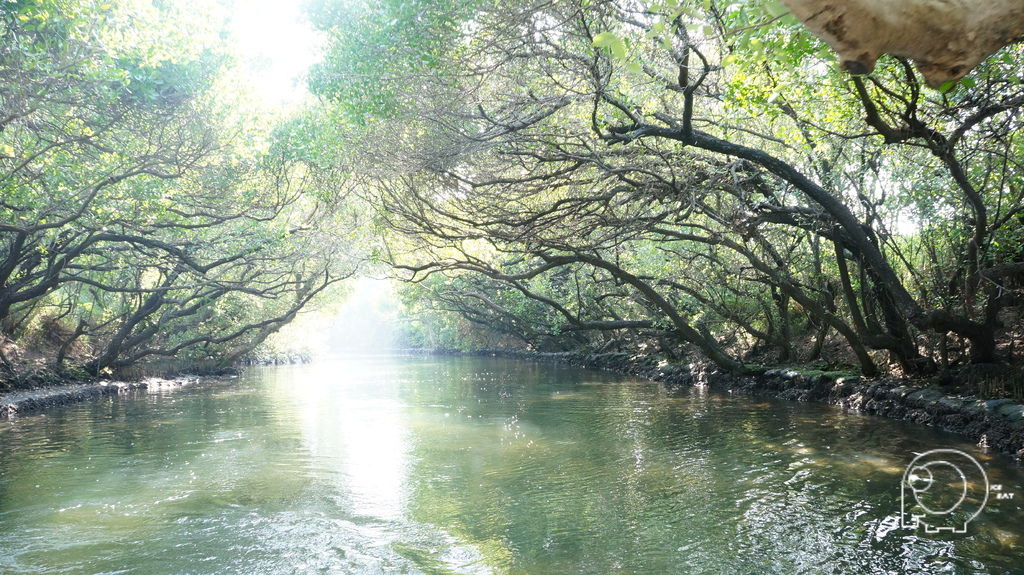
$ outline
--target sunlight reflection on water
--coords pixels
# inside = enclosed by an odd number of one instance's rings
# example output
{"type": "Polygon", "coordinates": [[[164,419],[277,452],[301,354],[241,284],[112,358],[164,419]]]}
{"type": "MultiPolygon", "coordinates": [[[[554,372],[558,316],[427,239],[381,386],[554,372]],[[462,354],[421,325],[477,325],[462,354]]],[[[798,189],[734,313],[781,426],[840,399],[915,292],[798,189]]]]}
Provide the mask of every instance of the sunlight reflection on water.
{"type": "MultiPolygon", "coordinates": [[[[914,453],[939,446],[978,451],[952,435],[882,419],[846,414],[826,406],[764,401],[692,390],[675,391],[602,373],[492,359],[375,358],[318,365],[255,370],[236,383],[200,386],[175,393],[148,393],[62,408],[0,424],[0,573],[517,573],[1020,573],[1024,516],[1019,501],[991,505],[964,536],[929,537],[899,528],[899,480],[914,453]]],[[[1007,457],[980,455],[993,481],[1023,494],[1024,474],[1007,457]]]]}

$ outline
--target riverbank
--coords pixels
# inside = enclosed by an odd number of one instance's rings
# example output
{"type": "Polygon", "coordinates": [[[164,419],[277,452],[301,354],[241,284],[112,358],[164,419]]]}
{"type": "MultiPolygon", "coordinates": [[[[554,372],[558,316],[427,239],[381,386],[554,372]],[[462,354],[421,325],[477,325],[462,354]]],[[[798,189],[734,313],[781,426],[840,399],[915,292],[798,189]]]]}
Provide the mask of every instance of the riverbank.
{"type": "Polygon", "coordinates": [[[137,381],[73,382],[52,386],[11,392],[0,394],[0,419],[29,414],[53,407],[87,401],[137,390],[156,389],[174,389],[202,382],[220,381],[234,379],[236,375],[221,375],[219,376],[182,376],[168,379],[164,378],[148,378],[137,381]]]}
{"type": "MultiPolygon", "coordinates": [[[[864,379],[835,372],[801,371],[790,369],[769,370],[761,376],[736,376],[718,371],[706,365],[669,364],[647,356],[636,356],[624,353],[582,354],[569,352],[547,353],[518,350],[483,350],[469,353],[444,351],[432,352],[444,355],[485,355],[532,361],[548,361],[582,368],[603,370],[659,382],[676,387],[698,385],[725,392],[798,401],[811,401],[829,404],[861,413],[880,416],[935,427],[964,436],[982,446],[1024,459],[1024,405],[1008,399],[988,400],[947,394],[919,382],[895,379],[864,379]]],[[[149,378],[132,382],[73,383],[24,391],[11,392],[0,395],[0,418],[31,413],[55,406],[85,401],[134,390],[175,388],[199,382],[233,379],[235,375],[217,376],[183,376],[169,379],[149,378]]]]}
{"type": "Polygon", "coordinates": [[[652,357],[618,353],[599,354],[557,353],[544,353],[519,350],[486,350],[469,355],[489,355],[535,361],[551,361],[583,368],[604,370],[664,383],[669,386],[700,385],[723,392],[798,401],[811,401],[824,403],[865,414],[875,415],[935,427],[964,436],[984,447],[1014,455],[1018,460],[1024,460],[1024,405],[1008,399],[982,399],[947,394],[922,382],[890,378],[868,379],[833,372],[775,369],[758,376],[735,376],[706,365],[669,364],[652,357]]]}

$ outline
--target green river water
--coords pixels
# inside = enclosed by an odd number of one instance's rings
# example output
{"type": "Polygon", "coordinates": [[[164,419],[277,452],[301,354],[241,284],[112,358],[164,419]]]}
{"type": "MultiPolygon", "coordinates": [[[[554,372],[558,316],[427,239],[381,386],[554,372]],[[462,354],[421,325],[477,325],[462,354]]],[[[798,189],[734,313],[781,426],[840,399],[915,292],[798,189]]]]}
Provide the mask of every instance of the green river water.
{"type": "Polygon", "coordinates": [[[0,574],[277,574],[508,573],[513,574],[1024,573],[1024,471],[1005,455],[987,455],[953,434],[821,406],[741,397],[698,389],[674,390],[605,373],[492,358],[358,358],[319,365],[253,370],[236,381],[161,392],[141,392],[0,422],[0,574]],[[899,527],[901,474],[916,453],[937,448],[959,448],[979,458],[991,481],[1016,498],[990,501],[964,534],[931,535],[899,527]]]}

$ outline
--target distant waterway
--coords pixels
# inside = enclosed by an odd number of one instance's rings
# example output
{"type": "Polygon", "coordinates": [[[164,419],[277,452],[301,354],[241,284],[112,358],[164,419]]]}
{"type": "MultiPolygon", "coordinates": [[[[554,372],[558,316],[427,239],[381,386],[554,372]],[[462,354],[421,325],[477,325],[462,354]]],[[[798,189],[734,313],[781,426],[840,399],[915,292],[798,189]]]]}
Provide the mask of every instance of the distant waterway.
{"type": "MultiPolygon", "coordinates": [[[[956,436],[920,426],[843,412],[828,406],[740,397],[694,389],[676,390],[607,373],[501,359],[380,357],[251,370],[239,379],[170,391],[139,391],[0,422],[0,574],[409,574],[492,573],[499,574],[1024,573],[1024,471],[1007,456],[985,453],[956,436]],[[931,534],[901,527],[901,483],[906,466],[918,454],[937,449],[960,449],[980,462],[991,485],[1000,485],[964,533],[931,534]]],[[[963,505],[942,520],[965,520],[984,499],[976,480],[935,482],[929,489],[965,490],[963,505]]]]}

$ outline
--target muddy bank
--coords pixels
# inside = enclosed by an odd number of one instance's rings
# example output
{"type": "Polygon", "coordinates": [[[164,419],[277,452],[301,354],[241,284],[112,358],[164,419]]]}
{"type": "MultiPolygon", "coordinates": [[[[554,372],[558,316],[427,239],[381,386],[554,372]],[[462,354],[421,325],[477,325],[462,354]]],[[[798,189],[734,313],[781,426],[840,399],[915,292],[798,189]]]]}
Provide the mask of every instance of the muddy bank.
{"type": "Polygon", "coordinates": [[[515,350],[491,350],[480,354],[537,361],[552,361],[585,368],[606,370],[665,383],[670,386],[704,385],[719,391],[799,401],[821,402],[864,413],[933,426],[962,435],[983,446],[1024,458],[1024,405],[1008,399],[987,400],[945,394],[937,389],[913,381],[894,379],[865,379],[836,372],[802,371],[787,369],[769,370],[761,376],[734,376],[703,365],[668,364],[655,358],[619,353],[604,354],[544,353],[515,350]]]}
{"type": "Polygon", "coordinates": [[[178,388],[200,382],[230,380],[236,376],[227,375],[212,377],[183,376],[170,379],[158,378],[149,378],[138,381],[112,381],[85,383],[74,383],[22,391],[11,392],[0,395],[0,418],[5,418],[34,413],[51,407],[87,401],[136,390],[155,389],[169,389],[178,388]]]}

